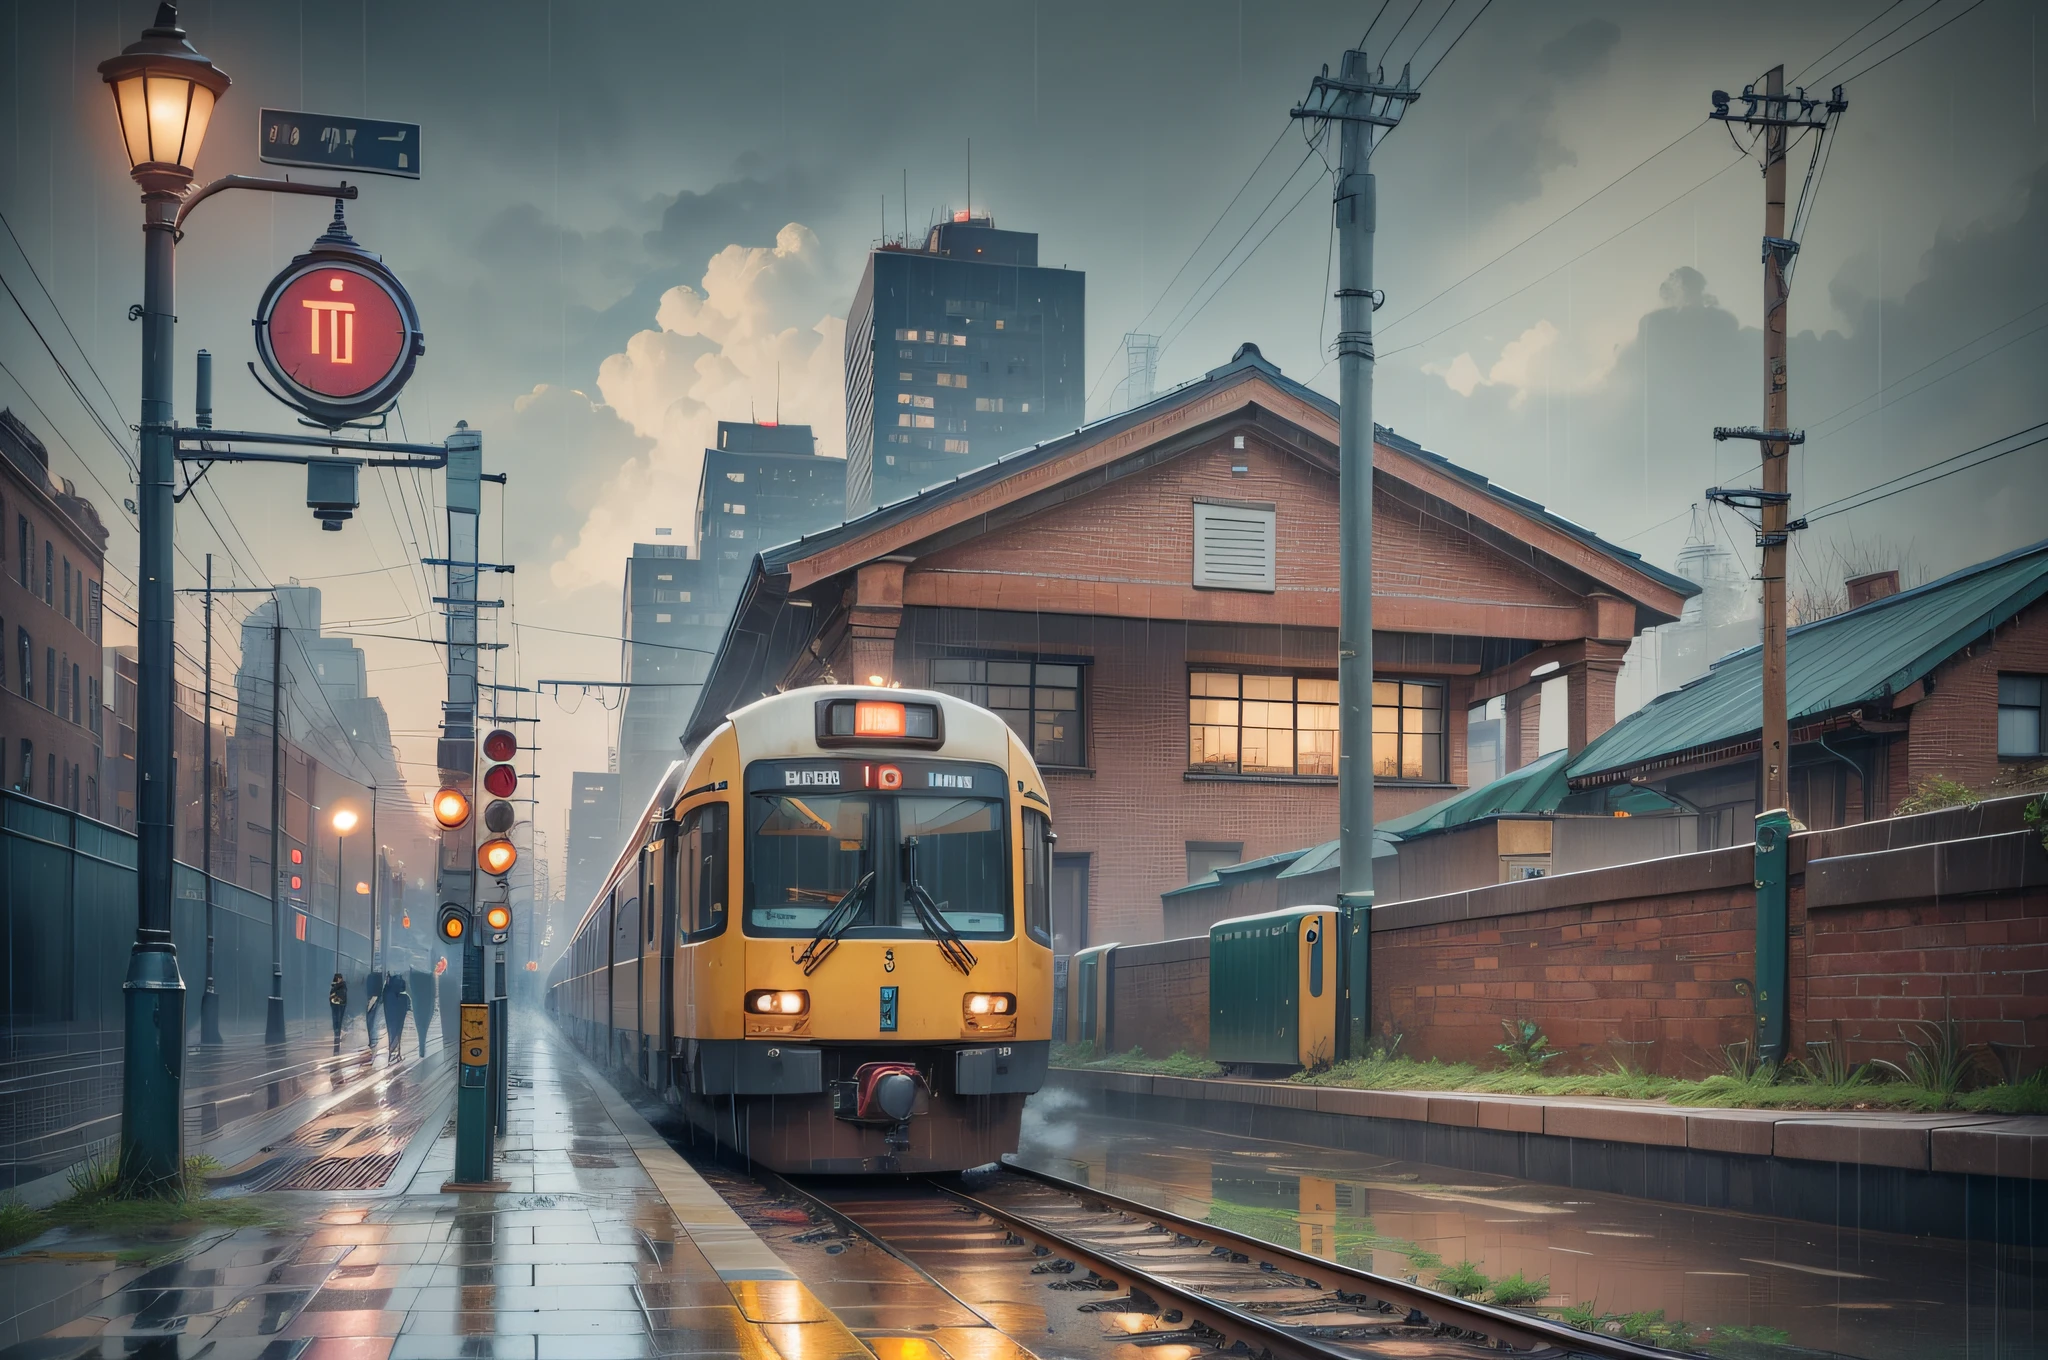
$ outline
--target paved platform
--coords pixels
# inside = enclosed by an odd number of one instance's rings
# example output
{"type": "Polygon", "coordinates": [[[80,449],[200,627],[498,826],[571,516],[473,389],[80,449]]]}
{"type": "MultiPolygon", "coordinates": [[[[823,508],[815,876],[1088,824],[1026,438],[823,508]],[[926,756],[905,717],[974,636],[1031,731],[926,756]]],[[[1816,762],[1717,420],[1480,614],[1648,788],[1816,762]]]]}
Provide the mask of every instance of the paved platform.
{"type": "Polygon", "coordinates": [[[266,1121],[266,1139],[216,1180],[217,1194],[246,1194],[275,1218],[266,1226],[207,1228],[171,1241],[58,1231],[0,1258],[0,1357],[206,1356],[213,1360],[400,1360],[404,1357],[626,1357],[696,1355],[752,1360],[872,1360],[867,1351],[639,1115],[542,1018],[516,1017],[508,1123],[496,1170],[511,1188],[498,1194],[441,1194],[453,1166],[452,1064],[430,1044],[428,1060],[380,1060],[345,1094],[297,1102],[293,1127],[280,1133],[266,1121]],[[320,1179],[322,1166],[353,1168],[381,1183],[334,1190],[262,1189],[320,1179]]]}
{"type": "Polygon", "coordinates": [[[1681,1107],[1662,1102],[1603,1098],[1498,1095],[1478,1093],[1364,1090],[1287,1082],[1176,1077],[1082,1069],[1056,1069],[1055,1082],[1070,1089],[1184,1099],[1608,1142],[1917,1171],[2048,1181],[2048,1117],[1948,1112],[1770,1110],[1681,1107]]]}

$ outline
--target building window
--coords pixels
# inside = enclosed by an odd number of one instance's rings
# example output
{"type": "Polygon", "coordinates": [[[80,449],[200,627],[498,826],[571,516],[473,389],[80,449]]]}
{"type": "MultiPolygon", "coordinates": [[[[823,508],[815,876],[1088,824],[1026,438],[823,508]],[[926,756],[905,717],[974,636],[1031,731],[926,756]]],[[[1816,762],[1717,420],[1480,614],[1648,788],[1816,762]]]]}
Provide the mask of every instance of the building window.
{"type": "Polygon", "coordinates": [[[88,632],[93,641],[98,642],[102,641],[102,584],[96,580],[88,583],[88,632]]]}
{"type": "Polygon", "coordinates": [[[968,454],[970,450],[970,440],[949,438],[943,441],[945,453],[952,454],[968,454]]]}
{"type": "MultiPolygon", "coordinates": [[[[1332,679],[1200,670],[1189,673],[1189,768],[1197,772],[1275,775],[1334,776],[1337,771],[1338,688],[1332,679]]],[[[1374,778],[1443,783],[1445,767],[1444,686],[1432,682],[1376,681],[1374,685],[1374,778]]]]}
{"type": "Polygon", "coordinates": [[[905,393],[898,393],[897,398],[898,404],[912,406],[922,409],[932,409],[935,405],[935,397],[905,393]]]}
{"type": "Polygon", "coordinates": [[[79,723],[82,717],[83,692],[81,686],[81,673],[80,666],[74,662],[70,668],[71,709],[70,718],[74,724],[79,723]]]}
{"type": "Polygon", "coordinates": [[[54,607],[56,598],[54,581],[55,565],[54,544],[46,539],[44,543],[42,589],[44,604],[54,607]]]}
{"type": "Polygon", "coordinates": [[[728,481],[735,483],[745,483],[745,474],[742,470],[737,472],[728,472],[724,475],[728,481]]]}
{"type": "Polygon", "coordinates": [[[67,621],[74,619],[73,606],[72,571],[68,556],[62,559],[62,607],[67,621]]]}
{"type": "Polygon", "coordinates": [[[2048,676],[2001,674],[1998,679],[1998,755],[2002,757],[2037,758],[2048,753],[2048,745],[2044,745],[2044,707],[2048,707],[2048,676]]]}
{"type": "Polygon", "coordinates": [[[928,429],[935,428],[935,417],[928,415],[913,415],[906,413],[898,415],[897,419],[899,427],[919,428],[928,429]]]}
{"type": "Polygon", "coordinates": [[[45,706],[54,712],[58,710],[57,681],[57,655],[54,647],[45,647],[45,691],[44,700],[45,706]]]}
{"type": "Polygon", "coordinates": [[[655,622],[664,624],[672,622],[672,617],[670,613],[662,612],[657,612],[655,616],[655,622]]]}
{"type": "Polygon", "coordinates": [[[963,373],[941,373],[935,376],[937,384],[942,387],[967,388],[967,375],[963,373]]]}
{"type": "Polygon", "coordinates": [[[27,591],[33,592],[32,567],[32,534],[30,524],[26,516],[18,516],[18,574],[20,582],[27,591]]]}
{"type": "Polygon", "coordinates": [[[989,709],[1010,725],[1041,765],[1080,766],[1086,763],[1080,665],[962,658],[934,658],[930,663],[930,687],[989,709]]]}
{"type": "Polygon", "coordinates": [[[1003,412],[1005,408],[1003,397],[980,397],[975,399],[975,409],[979,412],[1003,412]]]}

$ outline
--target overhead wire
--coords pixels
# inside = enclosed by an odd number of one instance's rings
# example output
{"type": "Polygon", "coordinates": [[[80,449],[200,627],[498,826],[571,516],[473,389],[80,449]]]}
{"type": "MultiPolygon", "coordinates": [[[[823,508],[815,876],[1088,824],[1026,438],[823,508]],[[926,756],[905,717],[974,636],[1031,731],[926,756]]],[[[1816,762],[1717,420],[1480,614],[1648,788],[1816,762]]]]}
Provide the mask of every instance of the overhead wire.
{"type": "Polygon", "coordinates": [[[1958,473],[1984,466],[1997,459],[2048,442],[2048,420],[2032,425],[1824,503],[1809,511],[1804,518],[1811,523],[1866,506],[1958,473]],[[1961,462],[2016,439],[2027,441],[1998,451],[1973,463],[1961,462]]]}
{"type": "Polygon", "coordinates": [[[1883,9],[1813,59],[1793,78],[1795,86],[1805,79],[1806,73],[1815,69],[1819,64],[1899,6],[1906,0],[1893,0],[1883,9]]]}
{"type": "Polygon", "coordinates": [[[1974,0],[1970,4],[1933,28],[1913,39],[1894,51],[1847,76],[1840,83],[1845,84],[1873,71],[1949,26],[1981,6],[1985,0],[1974,0]]]}

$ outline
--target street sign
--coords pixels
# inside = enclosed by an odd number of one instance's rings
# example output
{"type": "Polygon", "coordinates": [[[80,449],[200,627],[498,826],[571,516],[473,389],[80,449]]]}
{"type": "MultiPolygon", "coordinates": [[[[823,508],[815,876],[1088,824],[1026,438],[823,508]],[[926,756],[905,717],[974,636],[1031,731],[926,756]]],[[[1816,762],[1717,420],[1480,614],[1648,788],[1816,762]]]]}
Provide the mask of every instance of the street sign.
{"type": "Polygon", "coordinates": [[[420,175],[420,125],[329,114],[263,109],[259,120],[259,158],[269,164],[386,175],[418,179],[420,175]]]}
{"type": "Polygon", "coordinates": [[[336,220],[307,253],[299,256],[265,288],[254,319],[256,350],[289,405],[332,427],[386,408],[407,382],[424,347],[418,312],[405,288],[380,257],[358,245],[348,233],[337,202],[336,220]]]}

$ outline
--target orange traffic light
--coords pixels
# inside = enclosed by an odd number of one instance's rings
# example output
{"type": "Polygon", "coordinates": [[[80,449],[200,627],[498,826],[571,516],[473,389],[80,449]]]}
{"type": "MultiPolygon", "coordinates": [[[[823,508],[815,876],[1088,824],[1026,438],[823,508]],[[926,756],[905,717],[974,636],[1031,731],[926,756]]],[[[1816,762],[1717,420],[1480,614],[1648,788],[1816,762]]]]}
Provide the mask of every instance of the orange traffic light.
{"type": "Polygon", "coordinates": [[[477,861],[480,868],[489,875],[497,876],[508,873],[516,863],[519,854],[511,841],[501,838],[487,841],[478,848],[477,861]]]}
{"type": "Polygon", "coordinates": [[[467,933],[468,925],[468,912],[460,906],[449,904],[440,908],[439,929],[444,938],[451,942],[460,942],[467,933]]]}
{"type": "Polygon", "coordinates": [[[452,788],[444,788],[435,795],[432,808],[435,819],[443,828],[452,829],[460,827],[468,820],[470,813],[470,801],[462,791],[452,788]]]}
{"type": "Polygon", "coordinates": [[[509,909],[506,904],[491,904],[487,911],[486,917],[487,923],[493,931],[503,931],[508,929],[511,921],[509,909]]]}

